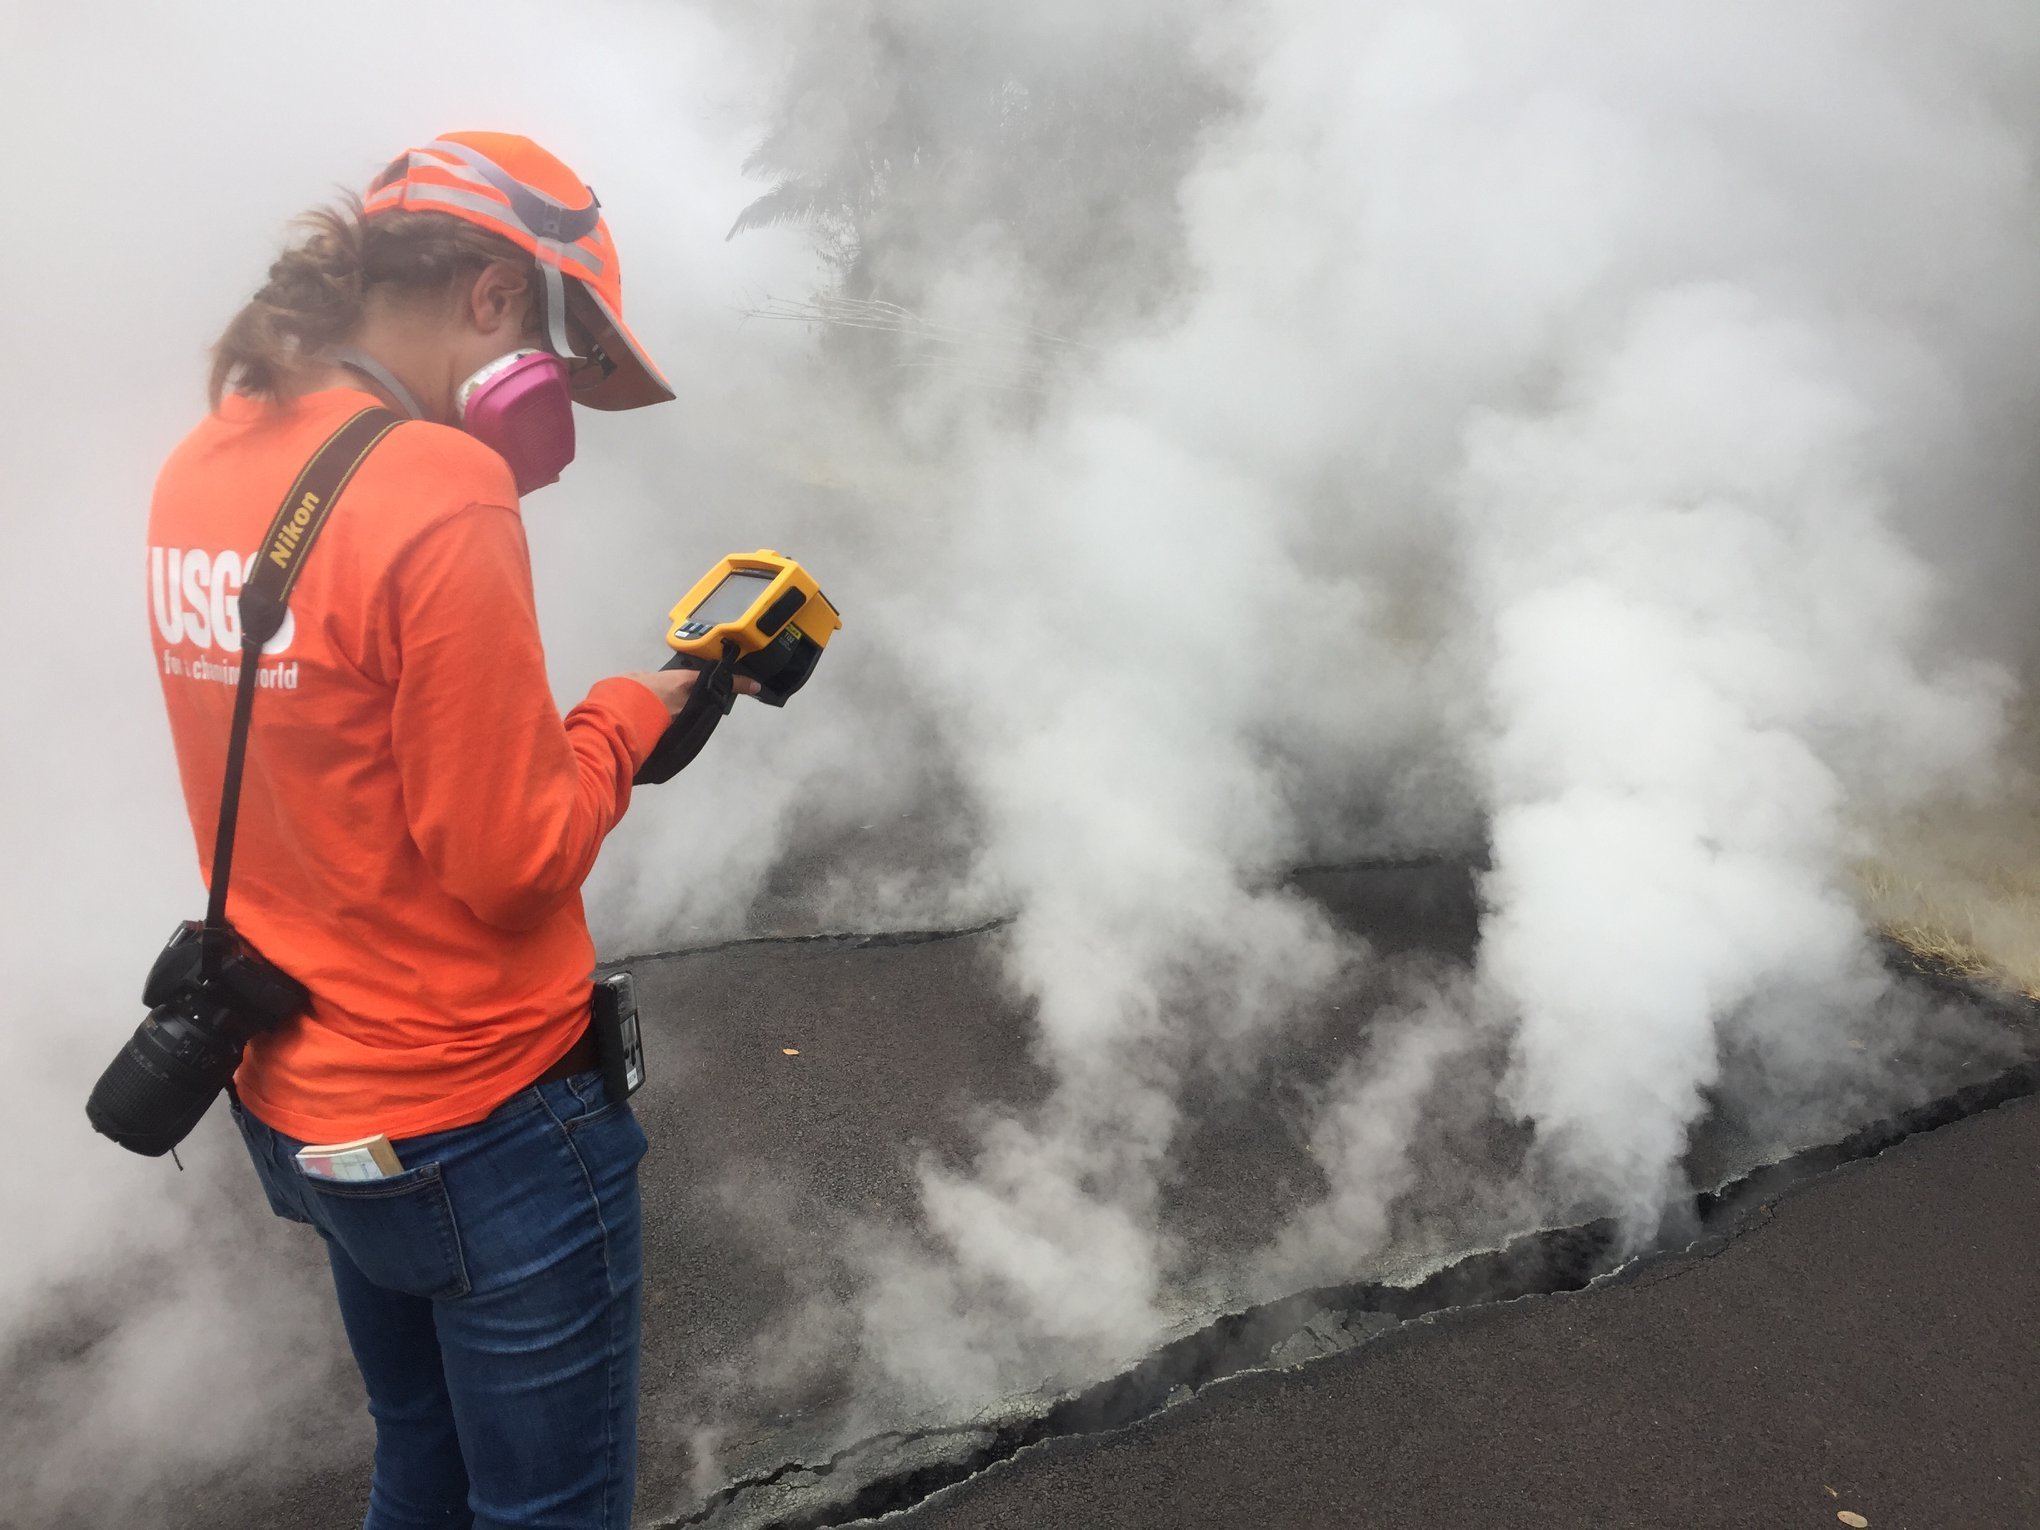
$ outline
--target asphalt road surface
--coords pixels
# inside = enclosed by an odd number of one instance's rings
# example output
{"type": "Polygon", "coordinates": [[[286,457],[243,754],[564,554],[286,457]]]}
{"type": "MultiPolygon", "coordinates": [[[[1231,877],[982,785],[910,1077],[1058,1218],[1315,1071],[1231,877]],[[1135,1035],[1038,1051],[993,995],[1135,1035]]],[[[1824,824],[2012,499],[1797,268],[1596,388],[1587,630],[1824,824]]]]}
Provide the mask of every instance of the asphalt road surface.
{"type": "Polygon", "coordinates": [[[1239,1378],[1113,1437],[1051,1441],[890,1522],[906,1530],[1173,1530],[1177,1527],[1447,1527],[1483,1530],[1693,1527],[1807,1530],[1865,1521],[1876,1530],[2022,1530],[2040,1522],[2040,1104],[2031,1098],[1910,1141],[1783,1198],[1743,1236],[1578,1294],[1535,1298],[1430,1320],[1296,1372],[1239,1378]]]}
{"type": "MultiPolygon", "coordinates": [[[[2009,1185],[2016,1150],[1995,1144],[2010,1112],[1853,1172],[1781,1209],[1778,1221],[1688,1273],[1428,1324],[1303,1371],[1226,1384],[1128,1434],[1042,1446],[919,1511],[941,1526],[1656,1524],[1676,1482],[1692,1524],[1805,1524],[1795,1473],[1852,1468],[1840,1491],[1947,1485],[1986,1456],[1998,1463],[1995,1500],[1980,1476],[1946,1505],[2031,1501],[2034,1480],[1996,1451],[2012,1431],[2040,1440],[2032,1386],[1977,1367],[2035,1353],[2023,1324],[2034,1298],[2032,1136],[2026,1136],[2023,1194],[2009,1185]],[[1899,1469],[1957,1423],[1964,1446],[1938,1475],[1899,1469]],[[1908,1389],[1938,1355],[1961,1405],[1908,1389]],[[1855,1196],[1855,1221],[1810,1222],[1829,1195],[1855,1196]],[[1996,1235],[1934,1232],[1965,1208],[1996,1235]],[[1724,1517],[1746,1478],[1755,1519],[1724,1517]],[[1808,1453],[1807,1430],[1850,1454],[1808,1453]],[[1848,1301],[1873,1278],[1879,1295],[1860,1311],[1848,1301]],[[1801,1347],[1825,1324],[1833,1338],[1816,1354],[1801,1347]]],[[[647,1263],[640,1523],[668,1523],[729,1477],[824,1455],[842,1441],[851,1390],[844,1315],[856,1286],[839,1253],[852,1222],[914,1218],[916,1154],[966,1155],[978,1103],[1024,1106],[1046,1087],[1029,1054],[1030,1016],[1005,983],[994,933],[922,942],[782,941],[637,963],[654,1077],[636,1102],[654,1147],[643,1169],[647,1263]]],[[[1195,1098],[1168,1217],[1216,1258],[1257,1248],[1288,1210],[1322,1187],[1284,1092],[1351,1056],[1370,1006],[1366,980],[1335,1009],[1295,1028],[1261,1071],[1195,1098]]],[[[335,1405],[317,1454],[267,1457],[173,1486],[131,1530],[345,1530],[360,1523],[370,1436],[331,1314],[322,1346],[308,1341],[303,1363],[331,1374],[335,1405]]],[[[1466,867],[1434,866],[1309,875],[1300,885],[1384,952],[1461,958],[1472,948],[1476,913],[1466,867]]],[[[2000,1065],[1972,1021],[1952,1012],[1915,1070],[1936,1089],[2000,1065]]],[[[324,1262],[303,1230],[270,1224],[253,1237],[247,1278],[316,1277],[324,1262]]],[[[1459,1173],[1508,1172],[1523,1140],[1507,1122],[1457,1123],[1451,1147],[1459,1173]]],[[[1761,1131],[1724,1121],[1698,1159],[1760,1161],[1761,1131]]],[[[1912,1525],[2040,1524],[2040,1516],[1975,1520],[1916,1508],[1912,1525]]],[[[1852,1505],[1884,1525],[1902,1500],[1865,1498],[1852,1505]]],[[[1448,1218],[1459,1191],[1441,1180],[1429,1221],[1448,1218]]]]}

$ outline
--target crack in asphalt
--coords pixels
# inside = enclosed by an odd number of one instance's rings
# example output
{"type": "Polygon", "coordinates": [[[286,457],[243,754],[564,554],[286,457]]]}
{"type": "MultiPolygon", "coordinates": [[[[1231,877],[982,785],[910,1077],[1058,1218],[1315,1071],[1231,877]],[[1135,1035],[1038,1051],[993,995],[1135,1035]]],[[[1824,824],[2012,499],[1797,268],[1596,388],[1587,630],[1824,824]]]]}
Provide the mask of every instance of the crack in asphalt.
{"type": "MultiPolygon", "coordinates": [[[[830,945],[853,949],[923,945],[984,935],[1011,926],[1019,915],[1010,911],[966,926],[884,931],[831,931],[742,936],[718,941],[633,953],[600,963],[599,970],[609,973],[637,962],[697,957],[756,947],[830,945]]],[[[1327,875],[1418,870],[1456,864],[1475,865],[1465,857],[1435,854],[1295,866],[1267,878],[1265,886],[1287,886],[1299,878],[1327,875]]]]}
{"type": "Polygon", "coordinates": [[[981,1426],[964,1424],[940,1426],[911,1431],[886,1431],[843,1447],[822,1463],[788,1462],[762,1473],[737,1479],[713,1493],[701,1508],[683,1518],[661,1522],[657,1530],[676,1530],[705,1523],[717,1512],[746,1493],[775,1485],[794,1475],[807,1475],[818,1479],[830,1476],[851,1457],[894,1442],[909,1445],[955,1436],[967,1436],[984,1432],[981,1426]]]}
{"type": "Polygon", "coordinates": [[[728,1484],[687,1517],[660,1521],[655,1530],[833,1530],[909,1509],[1036,1445],[1055,1439],[1105,1435],[1155,1416],[1217,1383],[1263,1370],[1288,1369],[1361,1347],[1404,1325],[1509,1302],[1579,1291],[1597,1283],[1676,1279],[1684,1260],[1711,1259],[1770,1218],[1774,1202],[1852,1164],[1867,1161],[1910,1139],[2040,1092],[2040,1061],[2032,1061],[1853,1131],[1836,1142],[1802,1151],[1691,1197],[1676,1222],[1684,1236],[1637,1253],[1610,1218],[1525,1234],[1496,1249],[1468,1255],[1408,1288],[1365,1282],[1312,1289],[1232,1313],[1158,1348],[1127,1371],[1057,1400],[1035,1414],[1001,1424],[959,1425],[878,1435],[846,1446],[820,1464],[795,1462],[728,1484]],[[859,1458],[877,1457],[871,1479],[825,1501],[747,1511],[746,1499],[803,1475],[816,1481],[831,1478],[859,1458]],[[961,1450],[886,1471],[883,1462],[945,1438],[970,1443],[961,1450]],[[1300,1344],[1317,1351],[1286,1362],[1279,1353],[1300,1344]]]}
{"type": "MultiPolygon", "coordinates": [[[[1697,1261],[1710,1260],[1770,1219],[1776,1200],[1915,1137],[2040,1091],[2039,1059],[1746,1173],[1689,1199],[1667,1216],[1653,1245],[1639,1251],[1610,1218],[1523,1234],[1498,1248],[1467,1255],[1409,1287],[1364,1282],[1315,1288],[1219,1317],[1194,1332],[1163,1344],[1126,1371],[1000,1423],[963,1423],[880,1433],[846,1445],[820,1462],[793,1461],[726,1483],[689,1515],[658,1521],[653,1530],[832,1530],[907,1510],[1040,1443],[1108,1434],[1155,1416],[1220,1382],[1257,1372],[1289,1369],[1361,1347],[1403,1326],[1512,1302],[1579,1291],[1597,1283],[1675,1280],[1697,1261]],[[809,1492],[841,1476],[851,1478],[837,1491],[809,1492]]],[[[603,965],[609,971],[640,961],[694,957],[758,947],[814,945],[861,949],[922,945],[992,934],[1016,922],[1011,912],[965,926],[915,930],[764,935],[643,953],[603,965]]],[[[2033,1027],[2040,1005],[1988,988],[1886,939],[1885,961],[1915,983],[2033,1027]]],[[[1272,879],[1277,886],[1315,875],[1436,866],[1447,857],[1297,867],[1272,879]]]]}
{"type": "Polygon", "coordinates": [[[765,935],[734,938],[718,942],[636,953],[599,964],[603,972],[619,970],[638,962],[700,957],[743,949],[780,946],[825,945],[851,949],[917,946],[969,938],[994,932],[1012,924],[1017,916],[1007,913],[964,927],[868,932],[847,931],[765,935]]]}

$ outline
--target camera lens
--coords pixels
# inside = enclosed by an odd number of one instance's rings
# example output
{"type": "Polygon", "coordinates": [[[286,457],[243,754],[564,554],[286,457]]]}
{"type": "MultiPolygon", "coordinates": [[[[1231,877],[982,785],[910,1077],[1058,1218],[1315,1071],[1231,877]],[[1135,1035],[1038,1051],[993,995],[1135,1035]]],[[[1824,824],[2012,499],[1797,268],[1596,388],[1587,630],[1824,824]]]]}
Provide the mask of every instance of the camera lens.
{"type": "Polygon", "coordinates": [[[162,1156],[185,1138],[228,1082],[241,1056],[242,1044],[222,1027],[208,1024],[189,1008],[166,1004],[151,1011],[103,1073],[86,1104],[88,1118],[95,1129],[127,1149],[146,1156],[162,1156]]]}

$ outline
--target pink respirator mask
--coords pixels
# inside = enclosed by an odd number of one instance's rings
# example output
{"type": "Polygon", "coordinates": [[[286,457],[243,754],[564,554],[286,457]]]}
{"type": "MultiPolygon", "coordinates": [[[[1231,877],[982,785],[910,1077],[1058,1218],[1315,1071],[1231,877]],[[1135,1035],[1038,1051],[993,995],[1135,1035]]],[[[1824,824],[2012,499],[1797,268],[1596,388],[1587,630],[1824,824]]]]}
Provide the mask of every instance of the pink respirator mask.
{"type": "MultiPolygon", "coordinates": [[[[459,427],[508,463],[520,495],[559,481],[560,472],[574,459],[574,398],[565,362],[547,352],[526,349],[498,357],[462,384],[453,397],[459,427]]],[[[397,375],[365,351],[331,351],[332,360],[377,382],[412,420],[424,420],[425,413],[397,375]]]]}
{"type": "Polygon", "coordinates": [[[521,349],[485,365],[460,385],[455,398],[459,426],[503,457],[512,470],[520,496],[555,482],[575,456],[575,428],[567,362],[538,349],[521,349]]]}

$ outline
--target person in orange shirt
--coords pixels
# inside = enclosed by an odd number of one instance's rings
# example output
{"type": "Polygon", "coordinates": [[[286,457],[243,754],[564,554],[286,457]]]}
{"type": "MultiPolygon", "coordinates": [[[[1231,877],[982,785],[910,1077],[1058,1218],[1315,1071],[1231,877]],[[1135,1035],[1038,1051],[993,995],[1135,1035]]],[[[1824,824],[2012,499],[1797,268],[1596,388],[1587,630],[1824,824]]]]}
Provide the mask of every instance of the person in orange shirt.
{"type": "Polygon", "coordinates": [[[314,213],[214,349],[211,415],[174,450],[157,481],[149,525],[149,611],[180,774],[208,881],[232,707],[239,583],[286,487],[339,424],[375,403],[407,416],[363,461],[306,559],[285,625],[263,651],[230,890],[232,923],[265,957],[310,990],[310,1011],[250,1040],[234,1081],[234,1113],[273,1210],[321,1234],[377,1431],[366,1530],[627,1527],[634,1483],[642,1245],[636,1170],[647,1143],[626,1101],[606,1097],[588,1024],[594,951],[578,890],[628,803],[632,779],[688,696],[691,670],[601,680],[562,720],[548,690],[519,495],[555,478],[572,451],[572,401],[619,410],[671,399],[673,393],[624,323],[618,257],[594,195],[563,163],[521,136],[459,132],[398,156],[357,203],[314,213]],[[322,1178],[299,1163],[301,1147],[387,1136],[399,1170],[359,1183],[322,1178]],[[489,383],[513,370],[539,402],[518,412],[488,412],[489,383]]]}

